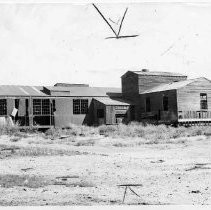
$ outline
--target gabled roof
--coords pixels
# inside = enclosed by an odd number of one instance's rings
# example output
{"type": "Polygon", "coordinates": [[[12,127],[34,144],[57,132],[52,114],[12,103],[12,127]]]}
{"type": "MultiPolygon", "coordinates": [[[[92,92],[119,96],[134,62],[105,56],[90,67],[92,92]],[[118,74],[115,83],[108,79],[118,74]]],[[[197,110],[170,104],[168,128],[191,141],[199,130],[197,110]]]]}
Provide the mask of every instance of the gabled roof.
{"type": "Polygon", "coordinates": [[[100,102],[105,105],[116,105],[120,106],[118,105],[128,106],[132,104],[132,103],[126,100],[124,100],[120,98],[116,98],[102,97],[95,97],[94,99],[100,102]]]}
{"type": "Polygon", "coordinates": [[[208,79],[204,78],[195,78],[197,79],[192,79],[176,82],[171,83],[167,84],[163,84],[150,89],[145,91],[139,94],[145,94],[149,93],[158,92],[170,90],[176,90],[184,87],[194,82],[201,80],[201,79],[209,81],[208,79]]]}
{"type": "Polygon", "coordinates": [[[151,71],[131,71],[134,73],[140,75],[156,76],[161,76],[176,77],[186,77],[188,76],[178,73],[171,72],[167,72],[151,71]]]}
{"type": "Polygon", "coordinates": [[[27,86],[11,85],[1,85],[0,88],[0,96],[48,96],[39,90],[41,90],[39,86],[27,86]]]}
{"type": "Polygon", "coordinates": [[[187,76],[179,73],[172,72],[168,72],[154,71],[150,71],[146,69],[141,69],[143,70],[136,69],[138,70],[134,69],[136,70],[130,70],[126,72],[126,73],[121,76],[122,77],[124,77],[128,75],[129,74],[134,74],[138,76],[155,76],[170,77],[182,77],[187,78],[187,76]]]}
{"type": "Polygon", "coordinates": [[[121,93],[121,88],[117,88],[99,87],[65,87],[51,86],[47,86],[46,89],[50,91],[50,95],[53,96],[77,96],[81,97],[83,96],[87,97],[88,96],[92,97],[97,96],[107,96],[111,94],[118,93],[118,94],[121,93]]]}

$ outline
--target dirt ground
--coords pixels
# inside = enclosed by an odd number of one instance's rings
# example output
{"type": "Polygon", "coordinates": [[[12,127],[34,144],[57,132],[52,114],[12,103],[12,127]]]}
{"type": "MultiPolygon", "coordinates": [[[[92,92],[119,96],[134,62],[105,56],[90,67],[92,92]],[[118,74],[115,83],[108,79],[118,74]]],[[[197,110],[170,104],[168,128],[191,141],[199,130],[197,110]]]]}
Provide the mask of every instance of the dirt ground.
{"type": "Polygon", "coordinates": [[[0,136],[0,206],[23,205],[112,205],[165,204],[211,204],[211,138],[202,136],[189,138],[172,143],[166,144],[145,144],[138,146],[124,147],[120,145],[114,146],[108,143],[114,140],[103,137],[92,137],[92,139],[85,137],[80,137],[80,139],[63,139],[57,140],[45,139],[40,136],[31,136],[17,140],[8,136],[0,136]],[[125,188],[117,185],[124,184],[142,184],[142,186],[134,187],[130,188],[140,196],[140,198],[128,189],[126,195],[124,203],[122,202],[125,188]],[[86,142],[86,144],[75,144],[79,142],[86,142]],[[93,141],[98,142],[94,144],[93,141]]]}

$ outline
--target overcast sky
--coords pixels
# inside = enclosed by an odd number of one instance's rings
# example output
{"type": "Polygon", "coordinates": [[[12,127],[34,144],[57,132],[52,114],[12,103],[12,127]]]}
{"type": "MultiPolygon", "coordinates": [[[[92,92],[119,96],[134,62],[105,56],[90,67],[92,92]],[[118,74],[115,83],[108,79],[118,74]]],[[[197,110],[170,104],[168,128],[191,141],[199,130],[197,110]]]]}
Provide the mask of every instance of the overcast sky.
{"type": "MultiPolygon", "coordinates": [[[[123,35],[129,35],[138,34],[139,36],[135,38],[121,39],[104,39],[109,36],[113,36],[112,32],[91,4],[0,4],[0,84],[41,85],[52,85],[58,82],[81,83],[87,83],[93,86],[107,86],[120,87],[121,83],[120,77],[128,70],[147,68],[154,71],[162,71],[177,72],[186,74],[191,78],[204,76],[211,79],[211,4],[183,3],[172,3],[100,4],[96,4],[107,18],[117,22],[123,14],[126,7],[128,7],[128,12],[125,18],[121,33],[123,35]]],[[[112,27],[117,27],[114,22],[112,27]]]]}

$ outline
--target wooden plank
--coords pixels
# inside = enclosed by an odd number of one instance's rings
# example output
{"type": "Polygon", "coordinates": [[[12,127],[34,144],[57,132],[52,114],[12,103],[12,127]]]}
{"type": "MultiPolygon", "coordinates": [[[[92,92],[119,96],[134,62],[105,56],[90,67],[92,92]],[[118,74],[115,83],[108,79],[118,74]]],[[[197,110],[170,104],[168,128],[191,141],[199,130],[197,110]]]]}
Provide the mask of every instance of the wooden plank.
{"type": "Polygon", "coordinates": [[[186,76],[182,77],[174,76],[161,76],[163,75],[157,76],[141,75],[139,75],[138,80],[139,89],[139,93],[143,92],[144,91],[160,85],[163,84],[168,84],[172,82],[179,81],[181,81],[186,80],[186,76]]]}
{"type": "Polygon", "coordinates": [[[190,118],[188,119],[178,119],[178,122],[211,122],[211,118],[202,119],[198,119],[190,118]]]}

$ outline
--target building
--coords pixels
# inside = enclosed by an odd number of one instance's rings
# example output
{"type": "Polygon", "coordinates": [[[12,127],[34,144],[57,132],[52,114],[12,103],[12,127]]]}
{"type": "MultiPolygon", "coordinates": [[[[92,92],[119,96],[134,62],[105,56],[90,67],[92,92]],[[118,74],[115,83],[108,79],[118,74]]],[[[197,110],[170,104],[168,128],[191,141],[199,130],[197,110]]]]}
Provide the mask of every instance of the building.
{"type": "Polygon", "coordinates": [[[163,123],[168,124],[175,124],[182,123],[180,124],[193,123],[207,123],[211,122],[211,81],[205,78],[189,79],[188,81],[187,76],[176,73],[164,72],[151,72],[145,69],[140,71],[127,71],[122,77],[122,97],[132,101],[135,105],[135,121],[148,122],[159,124],[163,123]]]}
{"type": "Polygon", "coordinates": [[[35,126],[44,128],[55,127],[67,127],[71,124],[82,124],[91,125],[110,124],[127,123],[133,121],[146,122],[159,124],[162,123],[168,124],[207,123],[211,122],[211,82],[205,78],[200,78],[188,80],[186,76],[181,74],[168,72],[154,72],[145,69],[138,71],[128,71],[121,77],[122,83],[122,90],[117,88],[90,87],[86,84],[74,84],[58,83],[53,86],[0,86],[0,126],[17,123],[21,126],[35,126]]]}
{"type": "Polygon", "coordinates": [[[129,115],[128,111],[131,103],[122,99],[121,89],[117,88],[89,87],[88,85],[78,84],[60,84],[58,83],[54,86],[39,87],[31,86],[0,86],[0,125],[3,126],[10,124],[12,125],[17,123],[21,126],[35,126],[43,128],[56,127],[67,127],[71,124],[84,124],[88,125],[111,124],[115,124],[121,122],[129,122],[129,115]]]}

